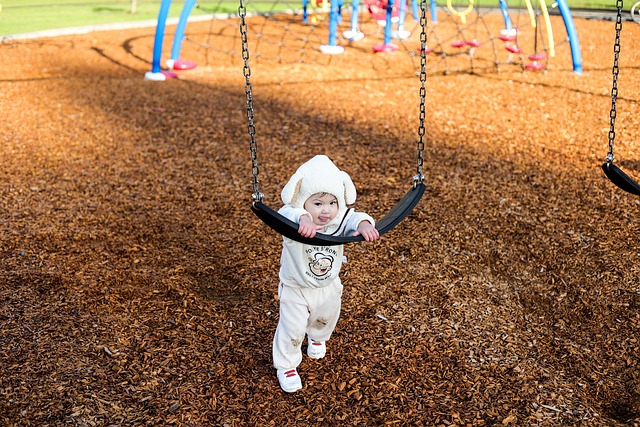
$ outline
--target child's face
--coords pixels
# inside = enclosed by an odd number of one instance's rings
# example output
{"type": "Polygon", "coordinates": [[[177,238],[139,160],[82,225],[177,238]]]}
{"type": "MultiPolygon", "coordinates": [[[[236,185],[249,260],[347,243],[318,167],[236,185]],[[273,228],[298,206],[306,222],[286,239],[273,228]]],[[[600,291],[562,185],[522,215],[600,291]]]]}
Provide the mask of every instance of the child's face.
{"type": "Polygon", "coordinates": [[[339,205],[336,197],[327,193],[316,193],[308,198],[305,202],[304,209],[312,215],[314,224],[321,226],[325,226],[335,218],[338,212],[339,205]]]}

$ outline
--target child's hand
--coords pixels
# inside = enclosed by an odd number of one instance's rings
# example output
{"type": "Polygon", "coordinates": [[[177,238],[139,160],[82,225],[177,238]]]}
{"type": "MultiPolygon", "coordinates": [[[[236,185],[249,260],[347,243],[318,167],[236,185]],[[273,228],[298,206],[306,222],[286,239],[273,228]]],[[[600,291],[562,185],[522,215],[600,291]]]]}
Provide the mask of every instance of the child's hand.
{"type": "Polygon", "coordinates": [[[362,235],[366,241],[374,241],[379,239],[379,232],[370,222],[366,221],[362,221],[358,226],[357,231],[353,235],[355,236],[362,235]]]}
{"type": "Polygon", "coordinates": [[[316,231],[324,228],[322,226],[318,226],[310,219],[308,215],[304,215],[300,217],[299,222],[298,233],[304,237],[312,238],[316,235],[316,231]]]}

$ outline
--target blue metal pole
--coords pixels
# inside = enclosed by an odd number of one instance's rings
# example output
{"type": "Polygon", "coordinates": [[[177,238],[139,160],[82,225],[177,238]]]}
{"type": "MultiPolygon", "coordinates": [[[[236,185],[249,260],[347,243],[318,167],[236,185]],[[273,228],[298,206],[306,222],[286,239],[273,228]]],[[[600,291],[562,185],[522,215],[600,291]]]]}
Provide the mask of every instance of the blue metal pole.
{"type": "Polygon", "coordinates": [[[386,17],[386,21],[384,37],[384,45],[388,45],[391,44],[392,34],[392,15],[394,0],[388,0],[387,4],[386,17]]]}
{"type": "Polygon", "coordinates": [[[192,10],[196,3],[196,0],[186,0],[183,6],[177,27],[173,42],[171,55],[170,59],[177,60],[179,59],[181,49],[182,41],[183,41],[188,18],[192,10]]]}
{"type": "Polygon", "coordinates": [[[399,30],[404,28],[404,23],[406,18],[407,0],[400,0],[399,19],[398,24],[398,28],[399,30]]]}
{"type": "Polygon", "coordinates": [[[328,46],[337,46],[337,31],[339,16],[339,9],[342,5],[336,0],[331,2],[330,16],[329,29],[329,39],[328,46]]]}
{"type": "Polygon", "coordinates": [[[583,68],[582,67],[582,61],[579,41],[578,38],[573,19],[568,6],[566,0],[556,0],[565,25],[570,43],[573,65],[573,71],[582,75],[583,68]]]}
{"type": "Polygon", "coordinates": [[[341,12],[343,4],[343,0],[334,0],[330,2],[329,17],[329,37],[328,44],[319,46],[322,53],[334,55],[341,54],[344,52],[344,47],[337,45],[337,34],[338,24],[341,19],[341,12]]]}
{"type": "Polygon", "coordinates": [[[352,13],[350,21],[350,29],[355,32],[358,28],[358,24],[359,4],[359,0],[352,0],[352,13]]]}
{"type": "Polygon", "coordinates": [[[433,23],[437,23],[438,22],[437,13],[437,5],[436,0],[431,0],[430,3],[430,8],[432,20],[433,23]]]}
{"type": "Polygon", "coordinates": [[[506,0],[499,0],[499,4],[503,18],[504,24],[506,30],[510,30],[512,29],[512,25],[509,14],[508,13],[508,6],[506,2],[506,0]]]}
{"type": "Polygon", "coordinates": [[[304,0],[302,1],[303,11],[303,23],[308,23],[308,0],[304,0]]]}
{"type": "Polygon", "coordinates": [[[156,29],[152,62],[152,73],[158,73],[162,70],[160,64],[162,52],[162,45],[166,22],[171,4],[171,0],[162,0],[158,18],[158,23],[156,29]]]}

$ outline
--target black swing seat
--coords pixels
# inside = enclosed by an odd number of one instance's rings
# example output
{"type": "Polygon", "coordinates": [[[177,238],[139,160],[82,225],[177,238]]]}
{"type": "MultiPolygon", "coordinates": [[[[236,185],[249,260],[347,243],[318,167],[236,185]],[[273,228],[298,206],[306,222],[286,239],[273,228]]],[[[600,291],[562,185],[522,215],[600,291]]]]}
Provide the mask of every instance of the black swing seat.
{"type": "Polygon", "coordinates": [[[636,182],[619,168],[611,162],[607,162],[603,163],[602,168],[606,176],[617,186],[628,193],[640,196],[640,185],[636,182]]]}
{"type": "MultiPolygon", "coordinates": [[[[288,219],[277,212],[260,201],[257,201],[252,204],[252,211],[267,225],[280,234],[298,242],[311,245],[333,246],[362,241],[365,239],[361,236],[335,236],[318,233],[312,238],[308,238],[301,236],[298,232],[298,224],[288,219]]],[[[397,225],[413,210],[420,200],[426,188],[425,184],[421,182],[412,187],[398,203],[382,218],[376,222],[376,227],[381,235],[391,230],[397,225]]]]}

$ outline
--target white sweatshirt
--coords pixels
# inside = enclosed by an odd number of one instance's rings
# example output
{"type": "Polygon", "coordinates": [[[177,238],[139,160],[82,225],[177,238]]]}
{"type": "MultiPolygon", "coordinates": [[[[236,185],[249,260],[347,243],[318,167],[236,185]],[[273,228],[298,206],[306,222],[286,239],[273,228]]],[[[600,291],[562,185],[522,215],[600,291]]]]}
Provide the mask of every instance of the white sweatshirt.
{"type": "MultiPolygon", "coordinates": [[[[283,248],[281,258],[281,266],[279,274],[280,281],[287,286],[310,288],[319,288],[327,286],[334,281],[338,279],[343,261],[343,245],[329,246],[320,246],[303,244],[283,236],[283,248]]],[[[323,234],[339,236],[350,236],[357,231],[357,228],[361,221],[368,221],[375,226],[373,218],[366,213],[356,212],[352,209],[347,209],[344,215],[337,217],[325,227],[323,234]]],[[[306,210],[289,205],[285,205],[279,210],[280,214],[297,223],[302,215],[309,214],[306,210]]]]}

